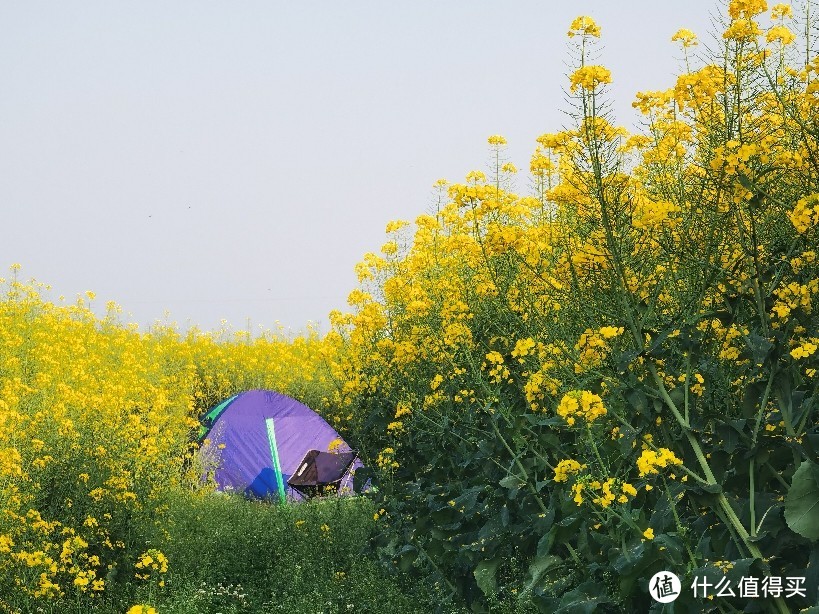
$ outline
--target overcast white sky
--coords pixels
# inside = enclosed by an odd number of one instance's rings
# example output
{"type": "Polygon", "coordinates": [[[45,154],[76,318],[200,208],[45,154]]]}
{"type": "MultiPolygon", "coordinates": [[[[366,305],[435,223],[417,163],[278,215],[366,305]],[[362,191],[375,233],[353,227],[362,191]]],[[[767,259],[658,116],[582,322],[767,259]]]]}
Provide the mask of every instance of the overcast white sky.
{"type": "Polygon", "coordinates": [[[379,250],[388,220],[413,219],[430,205],[432,184],[440,177],[459,182],[470,169],[483,168],[488,158],[487,137],[498,132],[509,139],[509,158],[525,170],[537,136],[566,124],[564,94],[569,58],[566,33],[574,16],[591,14],[603,29],[601,62],[613,71],[614,109],[619,123],[630,126],[636,117],[630,106],[636,91],[669,87],[680,68],[680,51],[669,37],[683,26],[705,38],[718,3],[712,0],[448,1],[441,0],[317,2],[241,1],[40,2],[4,0],[0,4],[0,276],[14,261],[23,264],[22,274],[53,285],[53,297],[95,290],[99,306],[112,299],[124,306],[126,320],[148,325],[169,310],[172,321],[214,329],[223,317],[237,328],[284,325],[297,330],[310,320],[326,325],[329,310],[346,307],[346,295],[356,284],[353,267],[365,252],[379,250]]]}

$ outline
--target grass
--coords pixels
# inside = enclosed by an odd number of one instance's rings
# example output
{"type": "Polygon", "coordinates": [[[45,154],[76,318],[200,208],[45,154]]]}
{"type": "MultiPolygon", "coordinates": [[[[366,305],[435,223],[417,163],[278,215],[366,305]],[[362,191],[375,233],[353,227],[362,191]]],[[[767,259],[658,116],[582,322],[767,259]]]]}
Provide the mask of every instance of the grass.
{"type": "MultiPolygon", "coordinates": [[[[145,581],[134,578],[122,579],[111,585],[106,597],[96,601],[93,611],[103,613],[124,612],[136,604],[152,605],[160,614],[251,613],[276,613],[334,614],[345,612],[402,614],[463,611],[432,586],[412,582],[408,576],[389,570],[379,562],[369,542],[379,527],[372,502],[362,497],[330,498],[309,503],[280,505],[246,500],[242,497],[222,494],[197,494],[180,492],[173,496],[165,518],[159,519],[167,533],[165,543],[157,545],[169,559],[167,574],[145,581]]],[[[62,603],[53,611],[66,612],[75,605],[62,603]]],[[[76,604],[77,611],[87,612],[90,603],[76,604]]]]}

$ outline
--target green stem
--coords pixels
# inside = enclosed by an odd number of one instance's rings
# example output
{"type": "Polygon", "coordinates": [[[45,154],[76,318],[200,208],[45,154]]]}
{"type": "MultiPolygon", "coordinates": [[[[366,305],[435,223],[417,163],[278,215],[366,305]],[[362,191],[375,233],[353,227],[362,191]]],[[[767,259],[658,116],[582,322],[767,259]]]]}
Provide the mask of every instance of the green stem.
{"type": "Polygon", "coordinates": [[[543,513],[548,513],[548,509],[541,499],[541,498],[534,485],[529,478],[529,474],[523,466],[519,459],[519,455],[516,455],[503,436],[500,432],[495,422],[491,421],[492,426],[495,433],[505,448],[513,458],[514,462],[520,471],[523,479],[534,496],[535,500],[543,513]]]}
{"type": "MultiPolygon", "coordinates": [[[[676,504],[671,494],[665,477],[663,475],[663,481],[665,493],[669,501],[676,525],[678,533],[682,536],[684,536],[688,533],[687,528],[683,526],[676,509],[676,504]]],[[[693,552],[687,539],[683,539],[685,546],[693,567],[696,567],[697,563],[693,552]]]]}
{"type": "Polygon", "coordinates": [[[575,549],[571,546],[569,542],[565,542],[564,546],[565,545],[573,559],[578,566],[579,566],[583,565],[575,549]]]}
{"type": "Polygon", "coordinates": [[[608,470],[606,465],[603,461],[590,430],[588,423],[586,425],[586,432],[595,455],[597,459],[600,464],[601,469],[607,474],[608,470]]]}
{"type": "Polygon", "coordinates": [[[751,458],[749,462],[749,494],[750,532],[751,536],[756,536],[756,523],[755,500],[755,459],[751,458]]]}

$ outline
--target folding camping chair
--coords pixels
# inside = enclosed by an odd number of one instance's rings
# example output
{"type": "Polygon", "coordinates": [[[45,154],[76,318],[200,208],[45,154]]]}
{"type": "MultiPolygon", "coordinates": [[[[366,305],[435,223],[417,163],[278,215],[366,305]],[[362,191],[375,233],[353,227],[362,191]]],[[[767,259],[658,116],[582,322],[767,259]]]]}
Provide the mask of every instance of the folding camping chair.
{"type": "Polygon", "coordinates": [[[338,492],[343,479],[347,474],[357,457],[357,451],[341,453],[322,452],[314,449],[308,451],[300,463],[295,473],[288,479],[287,484],[303,495],[308,498],[329,492],[338,492]]]}

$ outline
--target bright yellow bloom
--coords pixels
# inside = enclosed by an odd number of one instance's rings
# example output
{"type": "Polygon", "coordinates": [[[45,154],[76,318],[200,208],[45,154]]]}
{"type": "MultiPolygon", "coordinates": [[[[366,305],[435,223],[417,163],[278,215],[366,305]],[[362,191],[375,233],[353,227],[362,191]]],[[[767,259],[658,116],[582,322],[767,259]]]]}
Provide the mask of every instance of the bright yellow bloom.
{"type": "Polygon", "coordinates": [[[586,65],[576,70],[570,77],[570,91],[574,93],[579,86],[588,92],[594,92],[600,85],[612,83],[611,72],[603,66],[599,65],[586,65]]]}
{"type": "Polygon", "coordinates": [[[578,35],[595,37],[599,38],[601,34],[600,28],[590,16],[579,16],[572,21],[568,34],[569,38],[578,35]]]}
{"type": "Polygon", "coordinates": [[[766,37],[767,42],[778,42],[783,46],[792,43],[796,37],[794,33],[784,25],[777,25],[768,30],[766,37]]]}
{"type": "Polygon", "coordinates": [[[607,411],[602,402],[602,399],[597,395],[588,391],[572,391],[563,396],[556,410],[557,414],[565,419],[570,426],[575,424],[575,417],[579,417],[590,423],[599,417],[606,415],[607,411]]]}
{"type": "Polygon", "coordinates": [[[557,482],[564,482],[568,481],[569,477],[586,467],[578,462],[572,459],[566,459],[560,461],[554,470],[554,480],[557,482]]]}
{"type": "Polygon", "coordinates": [[[684,28],[680,29],[672,36],[671,41],[673,42],[680,41],[685,49],[686,48],[692,47],[697,45],[698,43],[696,35],[690,30],[684,28]]]}
{"type": "Polygon", "coordinates": [[[579,507],[583,502],[583,495],[582,493],[585,485],[581,482],[576,482],[572,487],[572,491],[574,494],[573,500],[579,507]]]}
{"type": "Polygon", "coordinates": [[[792,17],[793,13],[791,5],[782,3],[773,6],[771,10],[771,19],[782,19],[792,17]]]}
{"type": "Polygon", "coordinates": [[[790,351],[790,355],[797,360],[809,357],[817,351],[819,339],[814,339],[811,341],[806,341],[797,347],[790,351]]]}
{"type": "Polygon", "coordinates": [[[792,211],[787,213],[791,222],[798,232],[803,234],[813,227],[819,224],[819,194],[813,194],[799,200],[792,211]]]}
{"type": "Polygon", "coordinates": [[[755,38],[763,33],[755,21],[748,19],[735,19],[723,34],[723,38],[741,41],[747,41],[755,38]]]}
{"type": "Polygon", "coordinates": [[[643,536],[647,539],[649,540],[653,540],[655,536],[654,532],[652,528],[648,528],[643,532],[643,536]]]}
{"type": "Polygon", "coordinates": [[[654,474],[659,473],[658,468],[664,468],[670,465],[682,465],[682,461],[670,450],[666,448],[661,448],[656,452],[649,449],[644,449],[640,457],[637,461],[637,465],[640,477],[650,474],[654,474]]]}
{"type": "Polygon", "coordinates": [[[767,9],[767,4],[766,0],[731,0],[729,3],[728,12],[730,17],[735,20],[741,17],[749,19],[766,11],[767,9]]]}
{"type": "Polygon", "coordinates": [[[616,337],[620,335],[624,332],[624,328],[620,327],[604,326],[599,329],[599,333],[601,334],[603,338],[607,339],[616,337]]]}

